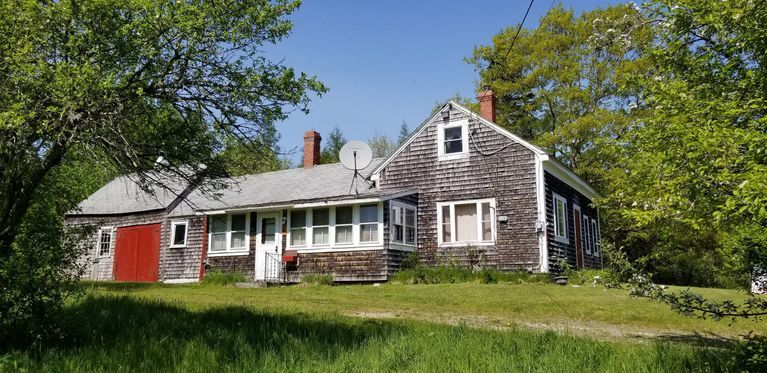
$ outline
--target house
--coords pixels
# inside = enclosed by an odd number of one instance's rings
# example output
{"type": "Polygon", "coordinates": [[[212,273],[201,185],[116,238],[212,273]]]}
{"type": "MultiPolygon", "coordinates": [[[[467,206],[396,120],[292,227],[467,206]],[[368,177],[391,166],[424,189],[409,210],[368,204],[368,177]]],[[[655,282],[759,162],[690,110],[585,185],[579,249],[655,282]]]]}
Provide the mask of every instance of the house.
{"type": "Polygon", "coordinates": [[[304,137],[304,168],[239,177],[215,199],[195,189],[176,186],[175,198],[134,190],[125,177],[115,179],[93,195],[66,217],[69,224],[98,224],[102,227],[92,239],[92,250],[84,260],[89,264],[88,278],[97,280],[185,282],[201,280],[207,270],[238,271],[255,281],[297,281],[305,274],[332,274],[335,281],[385,281],[394,273],[404,258],[414,252],[422,263],[429,265],[452,263],[511,271],[551,272],[562,257],[577,269],[601,267],[599,214],[591,200],[599,194],[586,182],[547,153],[495,124],[495,96],[490,90],[480,94],[480,115],[451,100],[434,113],[387,159],[375,159],[357,175],[340,164],[319,165],[321,135],[309,130],[304,137]],[[353,178],[357,178],[358,190],[350,188],[353,178]]]}

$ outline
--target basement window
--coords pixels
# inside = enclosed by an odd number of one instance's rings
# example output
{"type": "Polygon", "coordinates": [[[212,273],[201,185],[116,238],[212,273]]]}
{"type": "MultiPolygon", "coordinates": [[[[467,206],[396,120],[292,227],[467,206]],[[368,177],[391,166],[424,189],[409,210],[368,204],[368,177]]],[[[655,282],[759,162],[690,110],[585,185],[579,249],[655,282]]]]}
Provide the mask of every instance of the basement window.
{"type": "Polygon", "coordinates": [[[186,247],[187,233],[187,228],[188,224],[185,220],[183,221],[177,221],[171,222],[171,248],[181,248],[186,247]]]}
{"type": "Polygon", "coordinates": [[[482,200],[476,200],[438,203],[437,212],[438,225],[442,228],[439,231],[439,245],[466,245],[470,244],[479,245],[488,245],[494,243],[495,231],[495,199],[486,199],[482,200]]]}
{"type": "Polygon", "coordinates": [[[112,227],[103,227],[98,231],[97,240],[97,252],[99,257],[109,256],[111,252],[112,243],[113,239],[113,233],[114,231],[112,227]]]}
{"type": "Polygon", "coordinates": [[[553,192],[554,232],[554,237],[557,242],[569,243],[567,232],[567,202],[565,198],[553,192]]]}

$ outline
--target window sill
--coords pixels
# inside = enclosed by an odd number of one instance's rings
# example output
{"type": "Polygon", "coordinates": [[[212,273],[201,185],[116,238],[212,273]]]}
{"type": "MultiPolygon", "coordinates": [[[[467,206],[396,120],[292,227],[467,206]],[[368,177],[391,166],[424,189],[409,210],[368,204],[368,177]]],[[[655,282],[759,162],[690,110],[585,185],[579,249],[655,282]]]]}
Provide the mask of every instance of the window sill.
{"type": "Polygon", "coordinates": [[[169,246],[169,248],[174,249],[182,248],[186,248],[188,246],[185,244],[183,245],[173,245],[169,246]]]}
{"type": "Polygon", "coordinates": [[[459,153],[443,154],[438,156],[438,161],[446,161],[462,159],[470,157],[468,152],[461,152],[463,153],[459,153]]]}
{"type": "Polygon", "coordinates": [[[570,243],[569,239],[565,238],[566,237],[554,236],[554,241],[560,243],[569,245],[570,243]]]}
{"type": "Polygon", "coordinates": [[[439,242],[439,247],[456,247],[477,246],[491,246],[495,245],[495,241],[464,241],[460,242],[440,243],[439,242]]]}
{"type": "Polygon", "coordinates": [[[250,254],[249,250],[242,250],[244,251],[240,251],[218,252],[208,252],[207,255],[209,257],[215,257],[236,256],[246,256],[250,254]]]}

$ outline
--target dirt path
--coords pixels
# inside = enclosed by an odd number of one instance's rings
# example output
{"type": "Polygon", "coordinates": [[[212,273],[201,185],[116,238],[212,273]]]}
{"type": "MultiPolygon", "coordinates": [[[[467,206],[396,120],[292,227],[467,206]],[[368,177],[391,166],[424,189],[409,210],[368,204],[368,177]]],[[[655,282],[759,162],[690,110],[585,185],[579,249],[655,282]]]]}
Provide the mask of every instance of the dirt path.
{"type": "Polygon", "coordinates": [[[643,343],[664,341],[671,342],[680,342],[706,346],[720,346],[730,344],[736,340],[732,338],[711,333],[692,333],[675,330],[661,330],[648,328],[638,329],[623,325],[595,322],[586,322],[571,320],[554,320],[542,322],[523,320],[508,320],[484,316],[470,315],[430,314],[403,312],[375,312],[358,311],[343,314],[347,316],[377,319],[396,319],[415,320],[449,325],[498,330],[511,330],[517,328],[546,331],[551,331],[564,335],[572,335],[589,337],[601,340],[619,340],[643,343]]]}

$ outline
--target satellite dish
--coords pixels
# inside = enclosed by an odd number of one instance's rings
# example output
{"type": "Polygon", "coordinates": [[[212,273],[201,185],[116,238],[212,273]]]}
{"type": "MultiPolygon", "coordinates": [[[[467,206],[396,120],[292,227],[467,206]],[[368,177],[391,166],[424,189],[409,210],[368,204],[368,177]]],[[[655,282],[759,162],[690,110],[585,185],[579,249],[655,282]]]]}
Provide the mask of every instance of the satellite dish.
{"type": "Polygon", "coordinates": [[[357,171],[366,167],[372,162],[372,149],[364,142],[355,140],[346,143],[340,151],[339,156],[341,164],[348,169],[357,171]]]}

